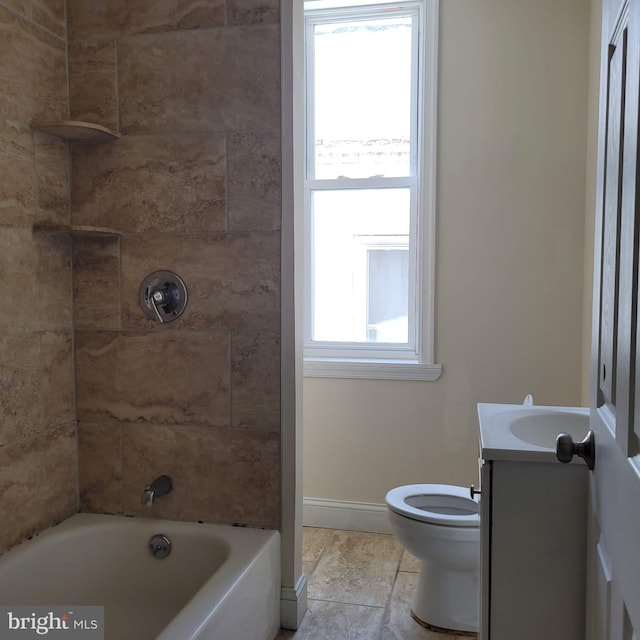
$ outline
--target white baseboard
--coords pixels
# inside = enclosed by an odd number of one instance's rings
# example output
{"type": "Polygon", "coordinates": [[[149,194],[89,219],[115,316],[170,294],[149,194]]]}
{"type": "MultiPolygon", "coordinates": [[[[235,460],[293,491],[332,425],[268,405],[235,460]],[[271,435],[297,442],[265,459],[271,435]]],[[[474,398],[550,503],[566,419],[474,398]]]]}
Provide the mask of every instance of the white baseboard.
{"type": "Polygon", "coordinates": [[[303,573],[298,580],[296,586],[292,588],[284,587],[281,588],[281,627],[290,630],[297,630],[304,615],[307,609],[307,581],[306,577],[303,573]]]}
{"type": "Polygon", "coordinates": [[[361,503],[333,500],[324,500],[313,498],[303,498],[303,526],[327,528],[379,533],[393,533],[387,514],[387,510],[385,504],[361,503]]]}

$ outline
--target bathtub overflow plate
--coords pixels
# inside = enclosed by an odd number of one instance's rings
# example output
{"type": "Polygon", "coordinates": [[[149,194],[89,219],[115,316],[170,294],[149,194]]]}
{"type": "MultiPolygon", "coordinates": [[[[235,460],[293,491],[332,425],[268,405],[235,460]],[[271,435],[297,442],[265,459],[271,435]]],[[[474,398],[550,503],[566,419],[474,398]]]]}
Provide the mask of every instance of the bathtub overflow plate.
{"type": "Polygon", "coordinates": [[[172,544],[170,540],[166,535],[158,534],[151,537],[149,541],[149,548],[150,552],[155,558],[160,559],[167,557],[171,552],[172,544]]]}

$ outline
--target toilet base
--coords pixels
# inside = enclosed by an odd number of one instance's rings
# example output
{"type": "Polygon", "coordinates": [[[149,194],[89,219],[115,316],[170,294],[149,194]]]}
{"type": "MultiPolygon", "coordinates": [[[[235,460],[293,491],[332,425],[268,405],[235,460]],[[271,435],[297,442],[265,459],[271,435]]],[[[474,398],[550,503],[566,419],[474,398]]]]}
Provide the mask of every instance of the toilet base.
{"type": "Polygon", "coordinates": [[[417,616],[413,610],[411,610],[411,616],[419,625],[428,630],[433,632],[451,635],[455,634],[458,637],[463,637],[478,638],[478,633],[458,630],[447,629],[435,626],[428,623],[422,620],[417,616]]]}
{"type": "Polygon", "coordinates": [[[453,571],[430,565],[423,562],[420,570],[412,608],[413,616],[427,625],[448,630],[478,633],[479,628],[479,571],[453,571]]]}
{"type": "Polygon", "coordinates": [[[437,627],[422,620],[411,610],[411,617],[422,627],[430,631],[434,631],[437,633],[441,633],[444,635],[454,636],[457,638],[477,638],[478,634],[474,631],[461,631],[458,629],[444,629],[441,627],[437,627]]]}

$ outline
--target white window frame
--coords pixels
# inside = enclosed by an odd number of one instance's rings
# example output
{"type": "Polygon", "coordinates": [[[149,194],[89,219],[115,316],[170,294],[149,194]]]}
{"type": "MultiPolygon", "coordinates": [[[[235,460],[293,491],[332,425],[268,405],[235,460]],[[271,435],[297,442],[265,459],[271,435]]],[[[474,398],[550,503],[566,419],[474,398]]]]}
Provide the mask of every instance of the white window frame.
{"type": "MultiPolygon", "coordinates": [[[[366,187],[407,187],[416,191],[413,201],[418,206],[411,213],[412,227],[409,232],[416,238],[410,251],[409,346],[374,343],[336,343],[311,341],[312,299],[311,265],[312,261],[311,214],[311,193],[321,183],[329,190],[364,186],[365,180],[338,178],[331,180],[310,180],[312,153],[305,153],[304,199],[305,203],[305,279],[304,376],[311,377],[421,380],[437,380],[441,373],[441,365],[434,363],[435,212],[436,202],[436,133],[438,26],[438,0],[411,0],[407,2],[343,1],[315,0],[305,3],[305,31],[309,34],[313,24],[366,15],[373,7],[417,12],[418,37],[414,39],[414,47],[418,47],[417,95],[412,116],[412,139],[418,143],[411,146],[411,177],[380,179],[379,184],[373,179],[366,179],[366,187]]],[[[314,140],[312,126],[306,126],[305,145],[312,145],[314,140]]],[[[304,46],[308,56],[310,47],[304,46]]]]}

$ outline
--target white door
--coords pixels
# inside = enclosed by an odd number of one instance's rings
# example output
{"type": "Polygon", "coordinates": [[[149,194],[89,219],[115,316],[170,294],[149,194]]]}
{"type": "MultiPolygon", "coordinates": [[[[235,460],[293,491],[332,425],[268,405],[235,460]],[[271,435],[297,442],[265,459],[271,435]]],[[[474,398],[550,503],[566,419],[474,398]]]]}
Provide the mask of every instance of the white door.
{"type": "Polygon", "coordinates": [[[587,640],[640,640],[640,352],[638,293],[638,234],[640,230],[638,115],[640,64],[640,0],[603,0],[603,29],[601,57],[598,178],[594,294],[594,328],[592,346],[591,428],[595,435],[596,451],[594,471],[589,474],[590,486],[587,615],[587,640]]]}

